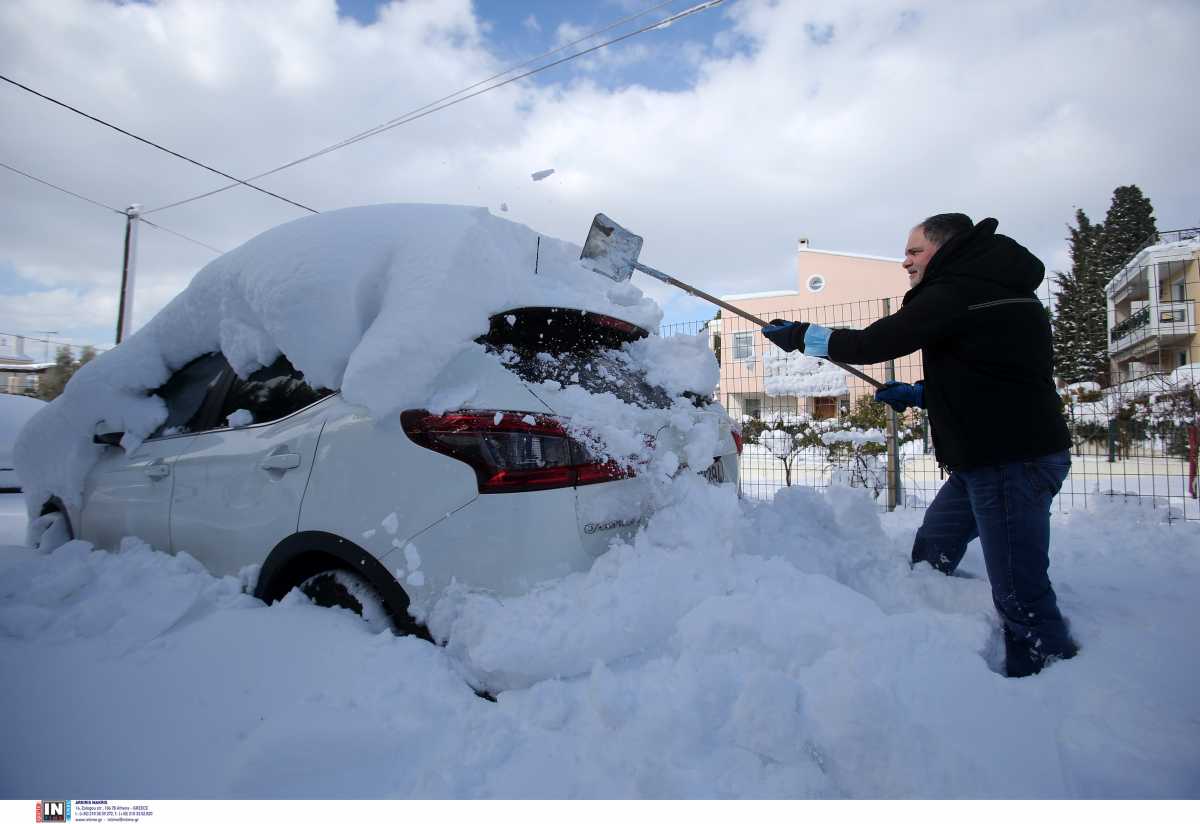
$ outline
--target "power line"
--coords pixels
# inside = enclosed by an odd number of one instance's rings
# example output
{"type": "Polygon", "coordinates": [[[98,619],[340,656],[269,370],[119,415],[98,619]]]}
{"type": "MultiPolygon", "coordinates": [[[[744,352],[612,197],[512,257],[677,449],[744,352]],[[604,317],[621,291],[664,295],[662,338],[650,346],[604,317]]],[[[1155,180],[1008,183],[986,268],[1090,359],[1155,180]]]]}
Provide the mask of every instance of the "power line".
{"type": "MultiPolygon", "coordinates": [[[[36,337],[26,334],[8,332],[0,330],[0,336],[6,336],[16,338],[21,338],[26,341],[37,342],[47,344],[47,346],[66,347],[73,349],[83,349],[90,346],[99,353],[107,351],[113,347],[109,346],[100,346],[92,344],[76,344],[63,341],[56,341],[52,338],[44,338],[36,337]]],[[[19,366],[22,364],[4,364],[5,367],[19,366]]]]}
{"type": "MultiPolygon", "coordinates": [[[[666,0],[569,43],[540,55],[474,84],[337,143],[247,179],[252,182],[348,146],[388,130],[414,121],[485,93],[528,77],[616,43],[654,29],[664,28],[683,18],[719,5],[725,0],[707,0],[654,23],[623,35],[469,94],[465,93],[498,78],[599,35],[632,20],[652,12],[676,0],[666,0]]],[[[235,183],[178,201],[146,210],[148,214],[187,204],[234,188],[239,184],[235,183]]]]}
{"type": "Polygon", "coordinates": [[[139,216],[140,222],[162,231],[203,247],[218,254],[225,254],[223,250],[217,248],[176,231],[149,221],[149,220],[139,216]]]}
{"type": "Polygon", "coordinates": [[[1,74],[0,79],[43,99],[69,110],[79,115],[199,167],[233,181],[240,185],[244,185],[277,199],[306,210],[315,214],[319,211],[257,186],[251,183],[221,171],[147,139],[141,137],[122,128],[67,104],[1,74]]]}
{"type": "MultiPolygon", "coordinates": [[[[127,212],[84,196],[1,162],[0,167],[64,193],[127,218],[127,212]]],[[[176,231],[152,222],[143,218],[139,218],[142,222],[159,230],[173,235],[203,247],[219,254],[223,254],[223,251],[176,231]]]]}
{"type": "Polygon", "coordinates": [[[121,215],[126,214],[121,210],[116,208],[84,196],[77,193],[56,185],[45,180],[0,162],[0,166],[12,172],[45,185],[56,190],[74,197],[89,203],[114,212],[121,215]]]}

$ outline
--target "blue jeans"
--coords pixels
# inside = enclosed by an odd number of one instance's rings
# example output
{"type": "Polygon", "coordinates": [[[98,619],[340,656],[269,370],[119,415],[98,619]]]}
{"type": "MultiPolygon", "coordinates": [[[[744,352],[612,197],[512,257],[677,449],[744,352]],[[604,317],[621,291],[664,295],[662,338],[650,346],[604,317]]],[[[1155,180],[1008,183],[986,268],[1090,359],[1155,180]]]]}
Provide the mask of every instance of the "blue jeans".
{"type": "Polygon", "coordinates": [[[1031,674],[1024,669],[1040,670],[1047,656],[1072,657],[1077,650],[1061,614],[1048,576],[1049,507],[1071,468],[1070,454],[1066,450],[1030,460],[954,471],[933,500],[916,535],[912,553],[913,564],[923,561],[949,575],[961,561],[971,539],[980,538],[994,603],[1004,624],[1010,674],[1031,674]]]}

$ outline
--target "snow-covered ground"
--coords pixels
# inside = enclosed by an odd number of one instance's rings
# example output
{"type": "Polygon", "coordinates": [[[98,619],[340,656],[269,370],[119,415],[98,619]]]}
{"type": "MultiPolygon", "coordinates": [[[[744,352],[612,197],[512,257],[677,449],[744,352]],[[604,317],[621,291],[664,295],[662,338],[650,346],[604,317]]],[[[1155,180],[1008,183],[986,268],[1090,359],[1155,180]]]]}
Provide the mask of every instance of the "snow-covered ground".
{"type": "MultiPolygon", "coordinates": [[[[151,797],[1197,797],[1200,793],[1200,670],[1194,632],[1200,621],[1200,527],[1161,523],[1162,512],[1106,498],[1089,510],[1054,515],[1052,574],[1083,653],[1032,678],[1012,681],[998,676],[1002,646],[985,579],[908,569],[907,555],[920,510],[882,515],[862,490],[786,489],[769,502],[742,500],[682,476],[675,503],[660,511],[632,545],[615,547],[590,569],[511,600],[464,594],[443,604],[434,628],[452,639],[446,647],[369,631],[350,613],[316,608],[293,596],[269,608],[241,593],[238,580],[214,578],[185,556],[173,557],[131,540],[114,553],[73,541],[47,557],[13,545],[0,549],[0,725],[0,797],[151,797]],[[467,682],[498,693],[496,704],[477,698],[467,682]]],[[[20,543],[25,518],[19,495],[0,495],[0,544],[20,543]]],[[[977,547],[963,571],[983,576],[977,547]]]]}

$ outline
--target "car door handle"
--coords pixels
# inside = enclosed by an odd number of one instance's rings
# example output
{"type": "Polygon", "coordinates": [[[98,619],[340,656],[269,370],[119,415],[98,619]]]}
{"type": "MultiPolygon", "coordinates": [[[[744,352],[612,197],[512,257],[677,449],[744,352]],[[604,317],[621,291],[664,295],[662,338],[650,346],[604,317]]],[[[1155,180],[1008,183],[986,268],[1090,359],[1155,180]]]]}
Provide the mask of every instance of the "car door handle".
{"type": "Polygon", "coordinates": [[[299,467],[301,462],[301,458],[299,454],[293,453],[280,453],[267,456],[260,464],[260,468],[267,470],[274,470],[285,471],[299,467]]]}
{"type": "Polygon", "coordinates": [[[145,467],[145,474],[151,478],[162,478],[168,476],[170,473],[170,467],[164,464],[153,464],[145,467]]]}

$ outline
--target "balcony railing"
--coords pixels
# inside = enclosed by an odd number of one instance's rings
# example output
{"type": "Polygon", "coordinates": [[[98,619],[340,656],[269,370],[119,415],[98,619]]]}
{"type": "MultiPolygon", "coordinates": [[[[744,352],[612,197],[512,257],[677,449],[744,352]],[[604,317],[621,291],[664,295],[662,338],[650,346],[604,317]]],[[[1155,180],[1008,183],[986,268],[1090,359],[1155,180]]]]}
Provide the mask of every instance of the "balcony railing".
{"type": "Polygon", "coordinates": [[[1142,251],[1151,246],[1200,239],[1200,228],[1189,228],[1150,234],[1131,254],[1125,266],[1116,272],[1106,285],[1105,290],[1109,296],[1115,296],[1122,288],[1145,272],[1149,272],[1149,268],[1145,265],[1136,268],[1129,266],[1142,251]]]}
{"type": "Polygon", "coordinates": [[[1141,251],[1153,245],[1172,243],[1200,238],[1200,228],[1190,228],[1153,233],[1147,237],[1131,256],[1131,258],[1141,251]]]}
{"type": "Polygon", "coordinates": [[[1110,332],[1110,338],[1111,342],[1115,343],[1135,331],[1149,324],[1151,315],[1149,305],[1136,312],[1125,320],[1118,323],[1113,326],[1110,332]]]}
{"type": "Polygon", "coordinates": [[[1172,301],[1143,307],[1126,319],[1114,325],[1110,330],[1110,352],[1120,350],[1151,337],[1160,336],[1180,336],[1194,334],[1196,330],[1194,301],[1172,301]]]}

